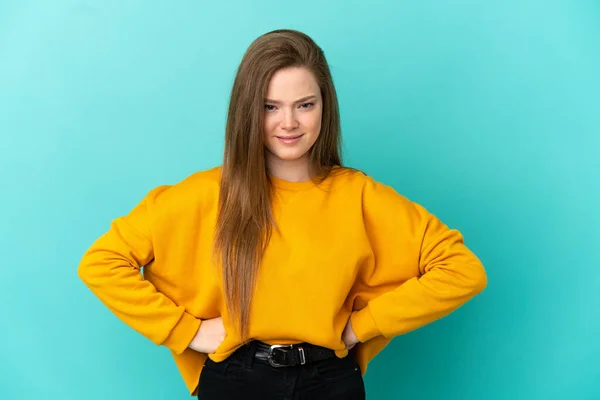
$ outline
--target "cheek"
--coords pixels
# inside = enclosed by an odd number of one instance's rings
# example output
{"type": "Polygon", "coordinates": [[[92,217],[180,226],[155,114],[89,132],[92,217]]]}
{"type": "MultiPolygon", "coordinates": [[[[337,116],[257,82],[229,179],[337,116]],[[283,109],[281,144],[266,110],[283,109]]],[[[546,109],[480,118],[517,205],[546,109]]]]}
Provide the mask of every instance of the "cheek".
{"type": "Polygon", "coordinates": [[[305,122],[305,126],[314,134],[318,134],[320,132],[322,115],[321,113],[315,113],[313,114],[307,117],[307,118],[305,122]]]}
{"type": "Polygon", "coordinates": [[[274,130],[277,125],[277,121],[273,117],[272,115],[265,115],[264,120],[264,129],[265,135],[269,135],[274,130]]]}

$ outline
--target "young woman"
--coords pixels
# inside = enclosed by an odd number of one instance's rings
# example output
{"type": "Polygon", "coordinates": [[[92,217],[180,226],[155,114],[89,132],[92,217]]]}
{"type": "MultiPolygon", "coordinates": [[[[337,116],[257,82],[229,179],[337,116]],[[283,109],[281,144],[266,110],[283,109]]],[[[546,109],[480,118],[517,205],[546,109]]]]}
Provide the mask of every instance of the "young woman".
{"type": "Polygon", "coordinates": [[[327,61],[321,49],[304,33],[279,29],[255,39],[241,61],[231,94],[222,166],[195,173],[178,184],[154,188],[129,214],[114,221],[109,231],[99,238],[83,256],[78,274],[96,296],[122,321],[158,345],[169,347],[191,395],[203,399],[362,399],[366,396],[362,378],[368,362],[394,338],[449,314],[484,289],[487,276],[478,258],[466,247],[459,232],[450,229],[422,207],[398,194],[395,190],[351,168],[343,167],[340,155],[340,121],[337,98],[327,61]]]}

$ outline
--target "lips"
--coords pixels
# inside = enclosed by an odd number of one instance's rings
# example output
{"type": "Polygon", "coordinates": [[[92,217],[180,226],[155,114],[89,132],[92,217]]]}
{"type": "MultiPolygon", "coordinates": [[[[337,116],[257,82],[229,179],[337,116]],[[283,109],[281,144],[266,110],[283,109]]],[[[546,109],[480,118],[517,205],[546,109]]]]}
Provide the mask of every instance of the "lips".
{"type": "Polygon", "coordinates": [[[302,134],[298,134],[300,135],[286,136],[276,136],[277,138],[287,140],[291,140],[299,138],[304,135],[302,134]]]}

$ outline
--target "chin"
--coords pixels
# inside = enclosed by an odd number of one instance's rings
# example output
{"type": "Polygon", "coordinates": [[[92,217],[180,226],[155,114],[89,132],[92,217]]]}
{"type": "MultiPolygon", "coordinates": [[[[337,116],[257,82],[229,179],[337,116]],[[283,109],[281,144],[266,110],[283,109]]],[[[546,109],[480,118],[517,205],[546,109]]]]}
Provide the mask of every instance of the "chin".
{"type": "Polygon", "coordinates": [[[272,154],[277,158],[284,161],[295,161],[308,156],[308,151],[271,151],[272,154]]]}
{"type": "Polygon", "coordinates": [[[284,161],[295,161],[305,157],[307,154],[308,153],[296,154],[281,154],[275,153],[275,156],[280,159],[284,161]]]}

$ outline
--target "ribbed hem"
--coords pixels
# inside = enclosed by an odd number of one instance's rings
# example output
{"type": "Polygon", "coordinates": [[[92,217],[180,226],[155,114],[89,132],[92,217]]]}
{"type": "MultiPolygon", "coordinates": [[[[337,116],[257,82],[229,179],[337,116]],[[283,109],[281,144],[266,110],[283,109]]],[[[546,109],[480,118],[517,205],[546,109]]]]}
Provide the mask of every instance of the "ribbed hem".
{"type": "Polygon", "coordinates": [[[180,320],[163,343],[164,346],[172,350],[176,354],[181,354],[186,350],[199,329],[201,322],[199,319],[186,312],[184,312],[180,320]]]}
{"type": "Polygon", "coordinates": [[[353,330],[358,340],[363,343],[373,338],[382,334],[378,328],[374,320],[370,310],[368,306],[361,310],[357,311],[352,314],[350,319],[353,330]]]}

